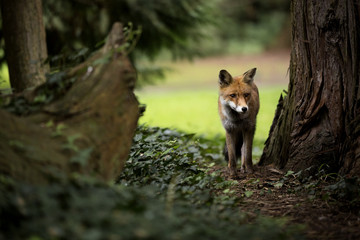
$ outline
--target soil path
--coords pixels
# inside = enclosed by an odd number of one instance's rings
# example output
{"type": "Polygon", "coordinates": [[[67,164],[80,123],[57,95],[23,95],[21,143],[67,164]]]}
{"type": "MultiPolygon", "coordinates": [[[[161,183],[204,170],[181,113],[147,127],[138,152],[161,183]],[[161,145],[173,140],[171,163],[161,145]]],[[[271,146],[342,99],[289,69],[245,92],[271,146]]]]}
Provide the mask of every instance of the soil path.
{"type": "MultiPolygon", "coordinates": [[[[352,206],[348,203],[323,200],[311,194],[310,187],[308,190],[306,183],[300,183],[298,178],[294,177],[294,175],[290,175],[286,177],[284,173],[269,166],[263,167],[255,166],[255,174],[249,174],[244,176],[244,174],[239,175],[238,184],[233,189],[236,195],[243,200],[239,205],[240,209],[251,217],[259,214],[274,217],[284,217],[292,223],[297,224],[305,225],[304,233],[308,239],[360,239],[360,211],[359,206],[352,206]]],[[[327,183],[323,182],[312,188],[316,191],[321,191],[327,183]]],[[[225,167],[218,167],[225,178],[229,178],[225,167]]],[[[309,187],[312,185],[308,183],[309,187]]]]}

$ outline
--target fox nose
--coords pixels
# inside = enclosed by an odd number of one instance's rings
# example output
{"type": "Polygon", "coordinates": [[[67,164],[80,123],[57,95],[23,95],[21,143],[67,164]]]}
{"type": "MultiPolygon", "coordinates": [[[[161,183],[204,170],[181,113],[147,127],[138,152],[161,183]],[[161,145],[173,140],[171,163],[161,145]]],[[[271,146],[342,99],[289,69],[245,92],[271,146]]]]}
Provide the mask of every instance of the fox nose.
{"type": "Polygon", "coordinates": [[[242,111],[245,113],[248,109],[247,107],[242,107],[242,111]]]}

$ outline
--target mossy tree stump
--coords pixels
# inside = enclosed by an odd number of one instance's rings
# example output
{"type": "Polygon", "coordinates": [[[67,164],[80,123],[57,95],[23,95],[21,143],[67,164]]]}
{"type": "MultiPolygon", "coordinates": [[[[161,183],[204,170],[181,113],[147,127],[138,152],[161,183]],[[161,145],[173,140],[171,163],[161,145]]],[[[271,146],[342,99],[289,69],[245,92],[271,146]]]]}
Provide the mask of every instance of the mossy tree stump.
{"type": "MultiPolygon", "coordinates": [[[[114,180],[121,171],[127,158],[136,128],[139,115],[139,109],[138,102],[133,92],[136,79],[136,72],[123,50],[123,42],[122,27],[120,23],[115,22],[104,47],[86,61],[68,71],[65,78],[75,80],[68,91],[63,95],[50,103],[42,106],[40,110],[25,117],[15,116],[4,110],[0,110],[0,172],[17,180],[32,183],[48,183],[55,179],[61,178],[66,179],[71,173],[79,173],[98,177],[106,181],[114,180]]],[[[33,92],[34,96],[43,86],[41,86],[33,92]]]]}

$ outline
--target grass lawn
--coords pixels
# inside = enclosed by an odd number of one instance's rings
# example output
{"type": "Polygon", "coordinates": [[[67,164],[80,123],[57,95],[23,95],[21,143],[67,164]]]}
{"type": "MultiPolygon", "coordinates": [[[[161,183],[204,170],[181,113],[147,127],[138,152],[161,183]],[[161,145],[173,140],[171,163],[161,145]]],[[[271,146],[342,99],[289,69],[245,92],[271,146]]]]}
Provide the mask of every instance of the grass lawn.
{"type": "Polygon", "coordinates": [[[10,88],[9,75],[7,65],[3,64],[2,66],[1,64],[0,71],[0,89],[6,89],[10,88]]]}
{"type": "MultiPolygon", "coordinates": [[[[204,90],[195,90],[167,91],[155,93],[147,92],[138,92],[137,95],[141,103],[146,104],[147,108],[144,116],[140,118],[140,123],[152,126],[156,126],[174,128],[191,133],[195,133],[210,138],[218,137],[223,138],[225,133],[220,121],[217,110],[217,98],[218,96],[217,89],[206,89],[204,90]]],[[[257,120],[257,128],[254,143],[254,155],[260,155],[265,141],[267,137],[273,118],[278,99],[284,87],[266,87],[258,90],[260,91],[260,99],[261,105],[257,120]]]]}

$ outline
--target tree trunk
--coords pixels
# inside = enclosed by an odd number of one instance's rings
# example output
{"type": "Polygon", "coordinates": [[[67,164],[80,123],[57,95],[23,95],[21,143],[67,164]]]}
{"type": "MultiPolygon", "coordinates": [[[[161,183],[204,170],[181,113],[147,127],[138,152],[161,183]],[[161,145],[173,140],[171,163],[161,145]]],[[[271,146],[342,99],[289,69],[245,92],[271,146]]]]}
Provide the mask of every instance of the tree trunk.
{"type": "MultiPolygon", "coordinates": [[[[25,117],[20,117],[12,115],[4,110],[0,110],[0,173],[10,176],[16,180],[31,183],[48,183],[58,178],[65,179],[74,172],[98,177],[107,181],[114,181],[121,171],[128,156],[134,134],[136,129],[139,112],[138,102],[133,92],[136,78],[136,73],[129,60],[121,51],[124,39],[121,24],[116,23],[108,37],[106,45],[89,59],[85,62],[73,68],[67,74],[66,79],[76,80],[68,91],[61,97],[49,104],[44,105],[38,112],[25,117]]],[[[50,88],[50,82],[37,88],[35,92],[50,88]]]]}
{"type": "Polygon", "coordinates": [[[44,63],[47,58],[47,51],[45,35],[45,29],[43,24],[41,0],[2,0],[1,2],[3,31],[4,33],[6,57],[8,65],[11,85],[15,92],[19,92],[27,88],[37,86],[45,82],[45,74],[49,69],[49,65],[44,63]]]}
{"type": "Polygon", "coordinates": [[[281,168],[296,170],[294,171],[305,169],[311,166],[319,167],[323,164],[327,164],[333,172],[360,174],[360,93],[359,84],[360,68],[359,64],[360,56],[360,27],[360,6],[357,1],[349,0],[310,1],[306,0],[293,0],[291,5],[292,17],[292,47],[290,67],[290,81],[287,95],[284,99],[280,99],[273,123],[259,165],[272,163],[281,168]]]}

